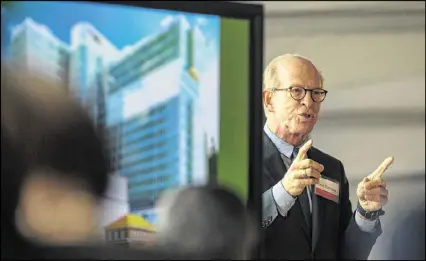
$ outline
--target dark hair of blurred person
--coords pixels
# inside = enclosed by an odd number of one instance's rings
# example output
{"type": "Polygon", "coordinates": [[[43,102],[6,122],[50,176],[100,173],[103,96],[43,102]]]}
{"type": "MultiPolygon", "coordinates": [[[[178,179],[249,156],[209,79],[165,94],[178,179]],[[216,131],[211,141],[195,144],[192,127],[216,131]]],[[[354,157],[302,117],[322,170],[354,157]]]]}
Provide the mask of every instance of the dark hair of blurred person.
{"type": "Polygon", "coordinates": [[[202,187],[191,187],[179,189],[165,193],[159,200],[158,204],[159,218],[157,237],[158,243],[172,249],[176,249],[191,256],[202,259],[228,259],[239,260],[249,258],[252,253],[257,242],[256,226],[241,200],[232,192],[226,188],[210,186],[204,186],[202,187]]]}
{"type": "Polygon", "coordinates": [[[20,234],[33,241],[48,245],[66,245],[89,240],[95,223],[98,199],[102,197],[107,185],[109,161],[101,139],[85,111],[67,96],[61,88],[40,77],[16,71],[2,65],[1,84],[2,165],[1,181],[2,207],[2,257],[3,255],[3,245],[13,241],[7,239],[20,234]],[[10,224],[9,233],[5,233],[4,224],[10,224]]]}
{"type": "Polygon", "coordinates": [[[90,118],[82,108],[65,94],[57,84],[53,84],[48,80],[5,67],[2,63],[1,80],[1,144],[2,148],[1,171],[1,259],[74,259],[78,258],[98,260],[107,259],[165,259],[156,253],[108,246],[104,247],[91,241],[95,225],[98,221],[98,204],[106,189],[109,169],[109,159],[102,136],[95,129],[90,118]]]}

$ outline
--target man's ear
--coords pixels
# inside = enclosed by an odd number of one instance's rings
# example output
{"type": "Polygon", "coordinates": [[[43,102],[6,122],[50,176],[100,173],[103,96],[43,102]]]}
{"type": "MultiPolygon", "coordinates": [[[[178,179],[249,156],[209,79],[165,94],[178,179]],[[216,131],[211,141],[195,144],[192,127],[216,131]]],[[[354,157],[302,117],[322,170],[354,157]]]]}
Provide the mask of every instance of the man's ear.
{"type": "Polygon", "coordinates": [[[273,112],[274,110],[274,108],[272,102],[272,92],[268,90],[264,89],[262,92],[263,106],[264,104],[265,113],[269,112],[273,112]]]}

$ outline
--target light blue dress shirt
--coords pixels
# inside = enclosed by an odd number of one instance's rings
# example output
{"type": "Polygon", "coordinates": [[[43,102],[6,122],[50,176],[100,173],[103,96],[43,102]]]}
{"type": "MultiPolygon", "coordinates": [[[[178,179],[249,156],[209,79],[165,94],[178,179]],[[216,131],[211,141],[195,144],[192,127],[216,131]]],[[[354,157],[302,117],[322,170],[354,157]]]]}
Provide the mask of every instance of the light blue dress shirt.
{"type": "MultiPolygon", "coordinates": [[[[284,188],[281,182],[278,182],[272,189],[273,197],[277,205],[277,209],[280,214],[285,217],[295,202],[297,200],[291,196],[284,188]]],[[[265,123],[264,131],[271,140],[281,154],[290,159],[294,150],[294,147],[275,135],[269,128],[265,123]]],[[[358,211],[355,216],[355,221],[361,231],[366,232],[374,232],[378,219],[374,220],[369,220],[362,218],[358,211]]],[[[312,211],[312,202],[310,192],[310,190],[308,190],[310,210],[312,211]]]]}

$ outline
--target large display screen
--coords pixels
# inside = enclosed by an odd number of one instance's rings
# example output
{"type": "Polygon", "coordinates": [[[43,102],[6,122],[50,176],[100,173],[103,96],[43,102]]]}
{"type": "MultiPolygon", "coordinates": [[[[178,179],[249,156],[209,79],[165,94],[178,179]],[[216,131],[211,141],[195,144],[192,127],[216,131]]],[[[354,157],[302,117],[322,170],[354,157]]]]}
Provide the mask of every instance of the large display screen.
{"type": "Polygon", "coordinates": [[[147,242],[155,227],[156,220],[155,203],[161,193],[172,188],[218,182],[232,188],[243,198],[247,198],[248,182],[248,126],[249,21],[216,16],[91,2],[24,2],[16,1],[2,7],[2,54],[2,59],[22,64],[28,71],[49,77],[87,107],[98,127],[106,130],[109,135],[108,141],[113,157],[111,179],[111,185],[104,203],[100,229],[108,242],[122,242],[125,237],[132,237],[147,242]],[[129,234],[129,227],[137,230],[129,234]]]}

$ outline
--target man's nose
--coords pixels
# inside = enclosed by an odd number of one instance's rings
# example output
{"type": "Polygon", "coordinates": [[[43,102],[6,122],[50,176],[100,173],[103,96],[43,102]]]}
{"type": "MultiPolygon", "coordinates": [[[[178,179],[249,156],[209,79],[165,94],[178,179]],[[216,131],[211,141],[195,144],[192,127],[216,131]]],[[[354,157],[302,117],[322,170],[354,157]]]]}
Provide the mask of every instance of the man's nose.
{"type": "Polygon", "coordinates": [[[313,102],[312,95],[311,97],[312,93],[309,91],[307,91],[305,96],[302,100],[302,102],[306,107],[310,108],[312,106],[313,102]]]}

